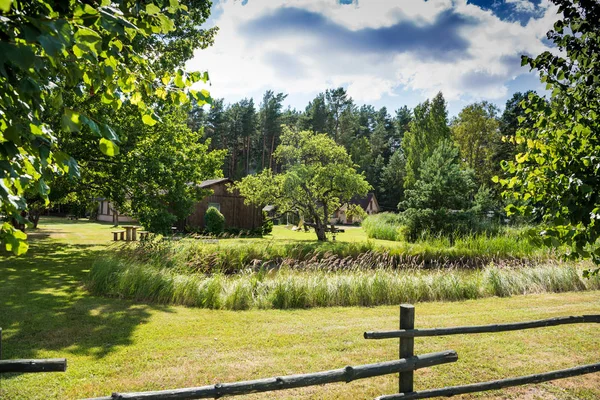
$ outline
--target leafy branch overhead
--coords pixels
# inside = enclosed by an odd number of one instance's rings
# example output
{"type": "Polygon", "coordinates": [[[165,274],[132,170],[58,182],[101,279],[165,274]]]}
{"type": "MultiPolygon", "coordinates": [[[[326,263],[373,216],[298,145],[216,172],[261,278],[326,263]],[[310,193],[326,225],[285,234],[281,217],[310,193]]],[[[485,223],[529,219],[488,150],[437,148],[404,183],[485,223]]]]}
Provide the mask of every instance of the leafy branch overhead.
{"type": "MultiPolygon", "coordinates": [[[[82,100],[77,104],[85,104],[86,100],[100,99],[101,103],[116,110],[128,103],[136,106],[144,123],[152,126],[159,121],[160,109],[167,103],[182,105],[194,100],[199,106],[211,101],[208,92],[190,90],[192,84],[209,79],[206,73],[167,70],[161,57],[161,52],[168,52],[169,35],[176,29],[175,21],[183,26],[189,25],[190,15],[198,12],[177,1],[95,1],[92,5],[79,2],[53,2],[49,1],[21,2],[2,0],[0,7],[0,213],[21,220],[20,212],[26,208],[24,192],[32,188],[46,199],[50,188],[45,182],[50,176],[63,174],[74,177],[80,175],[77,162],[62,150],[56,129],[73,134],[81,130],[89,131],[97,138],[98,150],[109,156],[119,154],[117,128],[108,124],[101,117],[63,103],[63,92],[75,93],[82,100]],[[60,115],[59,124],[50,123],[44,115],[49,111],[60,115]]],[[[10,224],[4,224],[0,232],[0,240],[8,250],[21,255],[27,248],[24,236],[15,232],[10,224]]],[[[183,64],[178,59],[171,64],[183,64]]]]}
{"type": "Polygon", "coordinates": [[[505,179],[494,178],[506,188],[505,195],[514,201],[506,208],[509,213],[533,214],[543,219],[548,226],[538,234],[546,244],[557,247],[566,245],[569,258],[589,258],[600,265],[600,222],[600,119],[600,24],[600,4],[593,0],[568,1],[564,0],[553,0],[558,6],[563,18],[554,24],[554,30],[548,32],[548,38],[554,42],[562,52],[556,55],[546,51],[535,58],[523,57],[523,64],[538,70],[542,81],[552,94],[549,101],[531,92],[522,104],[526,115],[519,118],[522,127],[512,140],[526,148],[511,161],[504,165],[508,175],[505,179]]]}

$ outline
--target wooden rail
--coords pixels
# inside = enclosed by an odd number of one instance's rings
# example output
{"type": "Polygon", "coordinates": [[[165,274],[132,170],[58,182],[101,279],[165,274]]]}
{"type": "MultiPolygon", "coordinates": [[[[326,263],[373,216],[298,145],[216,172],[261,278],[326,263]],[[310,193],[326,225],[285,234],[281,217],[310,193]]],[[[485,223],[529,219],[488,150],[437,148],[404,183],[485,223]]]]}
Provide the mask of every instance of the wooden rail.
{"type": "Polygon", "coordinates": [[[5,373],[26,373],[49,372],[62,372],[66,371],[67,365],[66,359],[63,358],[59,359],[22,359],[2,360],[2,328],[0,328],[0,374],[5,373]]]}
{"type": "Polygon", "coordinates": [[[62,372],[66,371],[67,364],[66,359],[62,358],[58,359],[24,359],[0,360],[0,373],[25,373],[48,372],[62,372]]]}
{"type": "Polygon", "coordinates": [[[589,323],[600,323],[600,315],[584,315],[582,316],[571,316],[516,323],[470,326],[443,328],[421,329],[405,329],[388,331],[372,332],[364,332],[364,339],[381,339],[419,337],[442,336],[461,334],[469,334],[498,332],[520,330],[561,325],[566,324],[589,323]]]}
{"type": "Polygon", "coordinates": [[[533,383],[538,383],[575,376],[592,373],[600,371],[600,363],[599,363],[567,369],[519,377],[472,384],[467,385],[447,387],[439,389],[427,390],[409,393],[402,393],[377,397],[376,400],[407,400],[424,399],[441,396],[450,397],[455,395],[493,390],[509,387],[518,386],[533,383]]]}
{"type": "Polygon", "coordinates": [[[349,366],[339,369],[314,373],[283,376],[256,380],[219,384],[194,388],[130,393],[114,393],[109,397],[97,398],[93,400],[134,399],[138,400],[159,399],[193,399],[216,398],[262,392],[273,391],[339,382],[350,382],[356,380],[406,371],[448,363],[457,361],[458,357],[455,351],[449,350],[443,352],[431,353],[393,361],[357,366],[353,367],[349,366]]]}
{"type": "MultiPolygon", "coordinates": [[[[488,333],[521,330],[569,324],[590,323],[600,323],[600,315],[590,315],[563,317],[516,323],[425,329],[414,329],[414,306],[404,303],[400,307],[400,330],[373,332],[364,332],[364,339],[381,339],[400,338],[400,355],[405,354],[409,351],[414,351],[414,337],[443,336],[461,334],[488,333]]],[[[377,397],[376,400],[396,400],[423,399],[442,396],[448,397],[461,394],[478,392],[547,381],[592,373],[600,371],[600,363],[596,363],[572,368],[525,376],[458,386],[413,392],[413,375],[401,372],[399,379],[399,393],[377,397]]]]}

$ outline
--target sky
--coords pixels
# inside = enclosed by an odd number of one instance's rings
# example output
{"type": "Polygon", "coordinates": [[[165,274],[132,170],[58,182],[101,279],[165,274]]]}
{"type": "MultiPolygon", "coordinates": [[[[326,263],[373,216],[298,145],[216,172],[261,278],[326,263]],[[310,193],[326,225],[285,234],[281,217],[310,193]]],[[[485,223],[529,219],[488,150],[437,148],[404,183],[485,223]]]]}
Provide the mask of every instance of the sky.
{"type": "Polygon", "coordinates": [[[449,115],[456,116],[463,107],[476,101],[488,100],[503,109],[506,102],[517,91],[542,90],[537,73],[521,66],[521,54],[536,55],[552,48],[545,35],[558,18],[556,5],[547,0],[232,0],[215,0],[206,27],[216,26],[220,28],[212,47],[197,51],[187,65],[188,70],[208,70],[210,78],[209,90],[213,98],[223,98],[229,104],[251,96],[258,106],[266,89],[286,93],[285,105],[301,110],[319,93],[329,88],[344,87],[357,105],[370,104],[378,108],[385,106],[390,113],[406,104],[410,108],[442,91],[448,103],[449,115]]]}

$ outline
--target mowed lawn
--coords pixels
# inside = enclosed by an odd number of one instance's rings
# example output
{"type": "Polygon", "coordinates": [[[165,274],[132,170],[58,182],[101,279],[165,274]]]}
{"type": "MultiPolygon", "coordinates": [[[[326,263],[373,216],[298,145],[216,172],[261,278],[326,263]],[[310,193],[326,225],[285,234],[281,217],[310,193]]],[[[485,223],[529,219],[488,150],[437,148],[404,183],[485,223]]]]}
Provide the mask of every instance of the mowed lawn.
{"type": "MultiPolygon", "coordinates": [[[[363,331],[394,329],[398,324],[398,307],[336,308],[285,311],[219,311],[137,303],[125,300],[97,297],[88,294],[82,284],[94,258],[110,250],[110,226],[87,221],[42,220],[41,229],[30,235],[31,248],[27,256],[16,258],[3,255],[0,261],[0,325],[3,329],[3,358],[68,358],[67,373],[3,375],[0,381],[0,399],[67,399],[109,395],[115,391],[136,391],[186,387],[288,374],[310,372],[395,359],[398,353],[398,340],[368,341],[362,338],[363,331]]],[[[459,362],[416,371],[416,388],[421,389],[468,383],[559,369],[600,361],[600,335],[597,325],[582,324],[503,333],[416,339],[415,350],[420,353],[452,349],[459,353],[459,362]]],[[[521,321],[551,317],[600,313],[600,291],[522,296],[449,303],[419,303],[416,308],[416,327],[435,327],[521,321]]],[[[247,399],[281,398],[286,399],[368,399],[397,391],[397,376],[387,376],[354,382],[248,396],[247,399]]],[[[553,382],[467,396],[461,398],[600,399],[600,373],[553,382]]]]}

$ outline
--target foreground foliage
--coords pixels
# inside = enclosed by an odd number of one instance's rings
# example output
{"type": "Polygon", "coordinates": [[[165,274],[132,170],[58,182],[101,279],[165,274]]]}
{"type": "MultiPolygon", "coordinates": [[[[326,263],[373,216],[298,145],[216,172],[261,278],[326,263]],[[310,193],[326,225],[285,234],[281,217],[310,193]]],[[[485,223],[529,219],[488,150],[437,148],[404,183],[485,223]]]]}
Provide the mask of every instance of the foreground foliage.
{"type": "MultiPolygon", "coordinates": [[[[119,139],[114,127],[106,123],[101,112],[89,113],[81,105],[91,99],[101,99],[102,106],[118,109],[125,103],[135,105],[145,124],[152,126],[160,119],[155,112],[162,103],[186,104],[192,98],[203,104],[208,100],[208,93],[187,90],[193,83],[208,79],[206,74],[167,70],[159,76],[160,66],[153,62],[161,52],[177,59],[189,52],[171,48],[171,33],[180,27],[186,29],[190,39],[198,39],[198,30],[190,21],[195,16],[208,17],[208,1],[193,2],[193,11],[178,1],[101,1],[92,5],[81,2],[21,1],[8,0],[0,2],[0,88],[0,213],[23,223],[21,212],[26,209],[25,190],[47,199],[50,188],[46,181],[57,175],[79,176],[77,161],[66,153],[57,137],[57,131],[61,130],[74,136],[81,131],[91,132],[97,147],[104,155],[113,156],[119,153],[119,139]],[[82,99],[78,105],[63,103],[63,96],[74,94],[82,99]],[[59,116],[57,123],[45,113],[59,116]]],[[[0,228],[0,241],[8,250],[20,255],[27,250],[25,234],[16,232],[8,222],[0,228]]]]}
{"type": "Polygon", "coordinates": [[[526,144],[527,148],[505,166],[510,175],[500,182],[506,187],[506,195],[518,201],[508,207],[509,212],[532,213],[550,226],[539,233],[546,244],[559,247],[564,244],[568,247],[567,255],[573,259],[580,257],[591,258],[596,264],[600,264],[600,226],[597,222],[600,217],[599,181],[600,161],[600,57],[600,4],[593,0],[553,0],[563,17],[546,36],[558,46],[561,52],[556,54],[545,52],[534,58],[523,56],[523,64],[538,70],[542,81],[552,93],[549,101],[532,93],[523,104],[527,116],[519,119],[526,124],[518,131],[514,140],[518,143],[526,144]]]}

